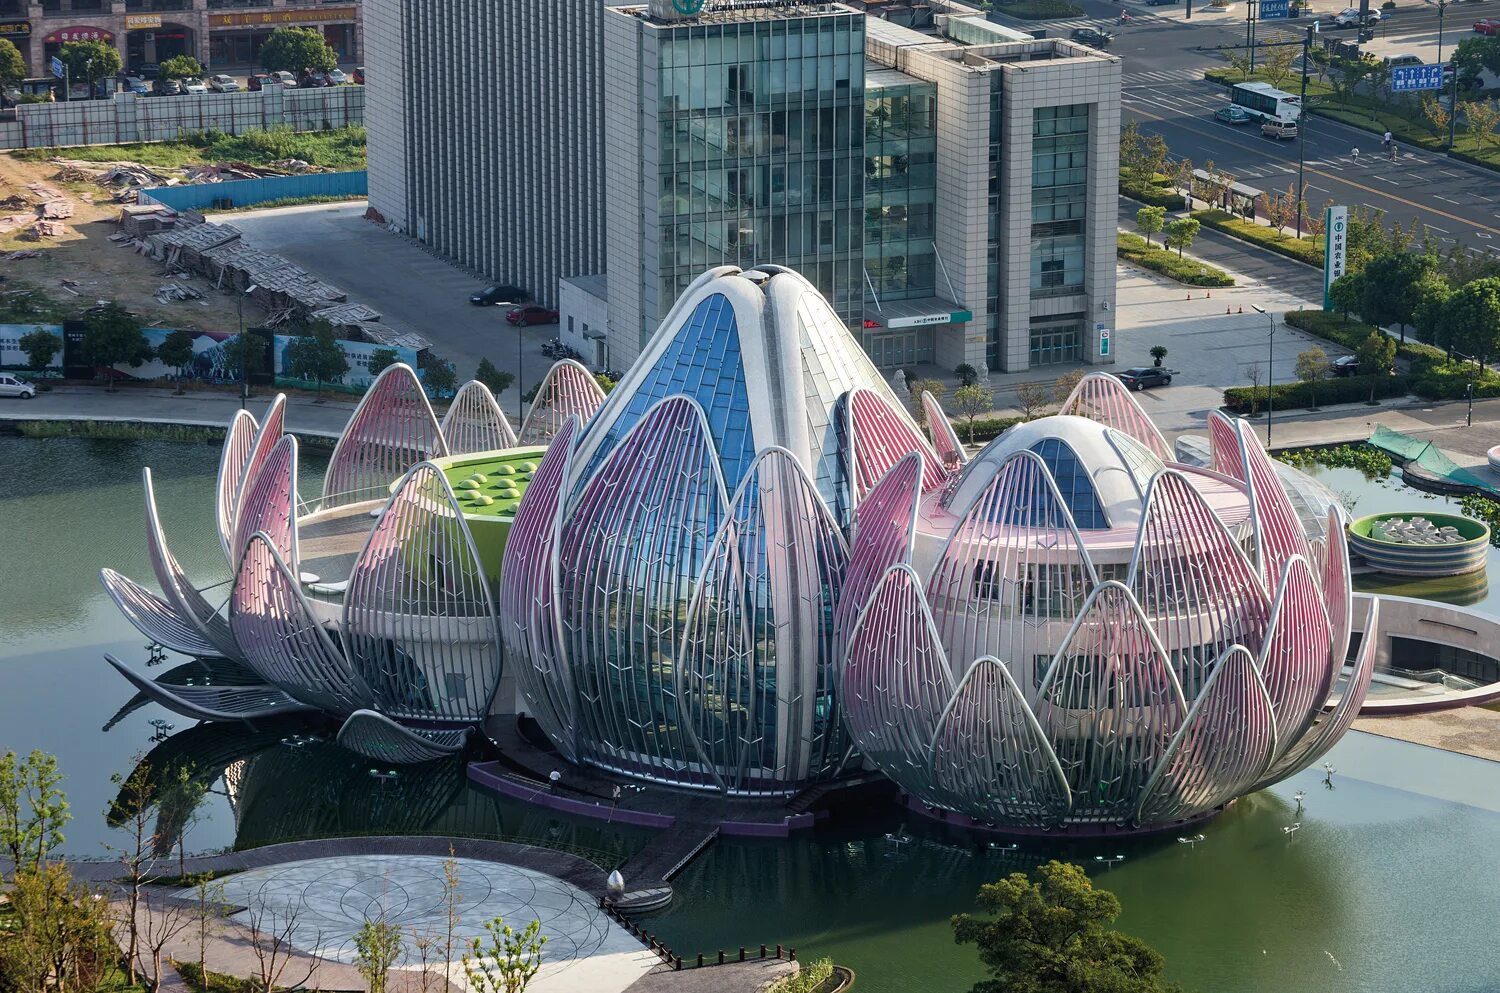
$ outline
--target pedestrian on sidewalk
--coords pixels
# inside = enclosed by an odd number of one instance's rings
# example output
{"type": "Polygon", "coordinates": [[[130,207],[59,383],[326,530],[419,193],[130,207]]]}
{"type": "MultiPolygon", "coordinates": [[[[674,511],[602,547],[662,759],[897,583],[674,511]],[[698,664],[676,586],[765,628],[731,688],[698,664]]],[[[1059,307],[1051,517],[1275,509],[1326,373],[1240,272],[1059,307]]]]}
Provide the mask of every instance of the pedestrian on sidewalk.
{"type": "Polygon", "coordinates": [[[1392,144],[1393,137],[1391,130],[1385,130],[1383,137],[1383,146],[1388,147],[1392,144]]]}
{"type": "Polygon", "coordinates": [[[1351,149],[1351,155],[1356,165],[1358,162],[1360,152],[1359,148],[1356,146],[1351,149]]]}

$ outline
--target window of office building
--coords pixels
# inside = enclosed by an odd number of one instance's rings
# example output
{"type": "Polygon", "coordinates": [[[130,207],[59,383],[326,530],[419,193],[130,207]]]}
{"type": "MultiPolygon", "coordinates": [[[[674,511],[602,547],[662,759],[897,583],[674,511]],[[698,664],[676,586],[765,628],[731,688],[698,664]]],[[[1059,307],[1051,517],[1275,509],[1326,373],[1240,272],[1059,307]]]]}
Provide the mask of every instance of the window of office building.
{"type": "MultiPolygon", "coordinates": [[[[814,282],[847,321],[861,319],[864,295],[864,236],[865,105],[863,16],[844,15],[685,25],[663,33],[659,54],[659,311],[664,313],[691,281],[711,266],[773,262],[798,269],[814,282]]],[[[894,184],[897,165],[893,158],[887,166],[894,184]]]]}
{"type": "Polygon", "coordinates": [[[934,242],[936,85],[897,75],[900,82],[879,79],[867,82],[865,108],[864,213],[864,265],[869,287],[879,302],[932,296],[935,287],[936,265],[934,242]]]}
{"type": "Polygon", "coordinates": [[[1075,105],[1039,108],[1034,111],[1032,165],[1032,250],[1030,286],[1032,298],[1080,293],[1084,285],[1084,231],[1087,197],[1087,156],[1089,105],[1075,105]]]}
{"type": "Polygon", "coordinates": [[[1051,317],[1033,318],[1030,328],[1030,365],[1036,366],[1079,361],[1082,356],[1085,314],[1078,313],[1051,317]]]}
{"type": "Polygon", "coordinates": [[[1004,360],[1003,334],[1005,324],[1000,316],[1002,279],[1001,270],[1003,255],[1000,244],[1000,212],[1001,208],[1003,119],[1002,115],[1002,79],[1000,73],[991,73],[990,78],[989,108],[988,195],[986,210],[989,221],[986,267],[986,363],[989,370],[1000,371],[1004,360]]]}

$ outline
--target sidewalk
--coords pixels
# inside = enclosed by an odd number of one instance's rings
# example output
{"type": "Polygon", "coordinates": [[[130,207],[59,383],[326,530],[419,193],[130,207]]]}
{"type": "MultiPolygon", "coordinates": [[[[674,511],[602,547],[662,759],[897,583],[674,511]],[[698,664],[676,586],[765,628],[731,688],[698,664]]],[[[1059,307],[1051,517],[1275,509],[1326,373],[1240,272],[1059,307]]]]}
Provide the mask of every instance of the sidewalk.
{"type": "MultiPolygon", "coordinates": [[[[127,388],[108,394],[102,386],[59,386],[30,400],[8,400],[0,404],[0,421],[51,420],[82,420],[180,424],[225,429],[240,405],[238,394],[206,391],[189,392],[177,397],[171,389],[127,388]]],[[[338,438],[356,406],[359,399],[333,395],[325,399],[289,395],[286,414],[288,428],[298,434],[338,438]]],[[[263,415],[275,393],[261,388],[245,405],[258,419],[263,415]]]]}

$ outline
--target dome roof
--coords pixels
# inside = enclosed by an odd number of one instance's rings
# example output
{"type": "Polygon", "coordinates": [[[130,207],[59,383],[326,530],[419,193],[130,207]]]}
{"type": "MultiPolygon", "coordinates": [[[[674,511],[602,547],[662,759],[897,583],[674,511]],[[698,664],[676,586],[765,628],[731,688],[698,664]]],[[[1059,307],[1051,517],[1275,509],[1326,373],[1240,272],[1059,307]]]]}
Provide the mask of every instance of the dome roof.
{"type": "Polygon", "coordinates": [[[1091,419],[1068,415],[1056,415],[1018,424],[991,442],[966,465],[946,504],[950,512],[961,517],[979,497],[1001,465],[1015,453],[1028,450],[1037,453],[1049,467],[1080,531],[1116,528],[1134,528],[1139,525],[1143,499],[1152,476],[1164,467],[1162,461],[1138,442],[1119,431],[1091,419]]]}

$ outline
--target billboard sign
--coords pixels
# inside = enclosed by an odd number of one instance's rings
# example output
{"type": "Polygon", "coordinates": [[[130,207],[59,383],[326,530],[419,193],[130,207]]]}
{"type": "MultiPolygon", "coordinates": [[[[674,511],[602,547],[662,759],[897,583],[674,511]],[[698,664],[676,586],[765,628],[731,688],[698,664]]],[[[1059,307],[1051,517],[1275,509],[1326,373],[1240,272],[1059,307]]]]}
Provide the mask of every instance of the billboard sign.
{"type": "Polygon", "coordinates": [[[1102,358],[1111,355],[1111,329],[1101,324],[1097,324],[1096,329],[1098,334],[1099,346],[1099,354],[1102,358]]]}
{"type": "Polygon", "coordinates": [[[1348,208],[1344,206],[1330,206],[1325,209],[1324,310],[1331,310],[1329,290],[1333,282],[1346,273],[1346,266],[1348,227],[1348,208]]]}
{"type": "Polygon", "coordinates": [[[1444,84],[1444,66],[1440,64],[1426,65],[1428,64],[1393,67],[1390,71],[1391,92],[1396,93],[1440,90],[1444,84]]]}
{"type": "Polygon", "coordinates": [[[1290,0],[1260,0],[1259,7],[1259,20],[1288,19],[1289,15],[1290,0]]]}

